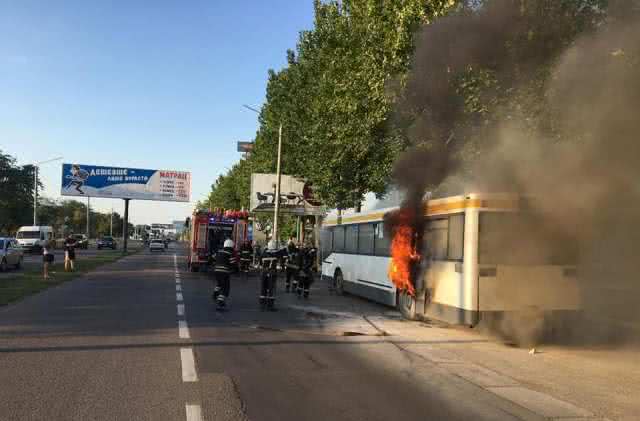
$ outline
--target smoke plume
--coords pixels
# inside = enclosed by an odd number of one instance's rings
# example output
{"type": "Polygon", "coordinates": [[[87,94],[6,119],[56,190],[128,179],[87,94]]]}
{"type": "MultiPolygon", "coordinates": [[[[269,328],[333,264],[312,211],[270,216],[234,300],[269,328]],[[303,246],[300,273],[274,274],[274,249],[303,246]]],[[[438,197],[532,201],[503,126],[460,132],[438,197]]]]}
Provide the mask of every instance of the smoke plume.
{"type": "MultiPolygon", "coordinates": [[[[542,218],[536,221],[535,229],[552,249],[577,249],[577,267],[584,317],[569,330],[577,337],[612,340],[637,335],[640,330],[640,260],[635,255],[635,248],[640,242],[640,97],[640,22],[634,14],[623,20],[603,19],[597,25],[593,23],[603,11],[598,9],[582,10],[562,15],[527,14],[521,6],[527,2],[505,0],[487,2],[478,9],[466,10],[438,20],[424,28],[419,35],[415,58],[404,101],[397,112],[412,115],[414,124],[405,130],[413,145],[398,162],[394,175],[396,182],[408,192],[407,206],[416,208],[428,189],[440,194],[460,194],[474,192],[511,192],[536,199],[530,203],[542,218]],[[572,33],[568,28],[577,21],[585,23],[572,33]]],[[[515,247],[505,239],[505,252],[515,247]]],[[[548,5],[563,3],[540,1],[548,5]]]]}

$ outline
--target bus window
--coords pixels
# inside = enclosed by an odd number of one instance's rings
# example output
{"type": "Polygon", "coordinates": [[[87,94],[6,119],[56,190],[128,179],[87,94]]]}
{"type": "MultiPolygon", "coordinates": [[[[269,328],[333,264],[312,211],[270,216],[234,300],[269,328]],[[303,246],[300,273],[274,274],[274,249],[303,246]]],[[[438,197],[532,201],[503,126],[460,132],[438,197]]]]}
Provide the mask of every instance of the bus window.
{"type": "Polygon", "coordinates": [[[448,219],[437,219],[427,221],[424,238],[424,245],[423,249],[427,256],[428,257],[435,260],[447,260],[448,242],[448,233],[449,229],[448,219]]]}
{"type": "Polygon", "coordinates": [[[333,229],[331,228],[326,228],[321,231],[321,248],[322,254],[323,256],[327,256],[331,253],[332,247],[333,233],[333,229]]]}
{"type": "Polygon", "coordinates": [[[384,223],[378,223],[374,225],[374,236],[375,234],[374,247],[375,255],[380,256],[390,256],[390,243],[389,239],[387,235],[384,231],[384,223]]]}
{"type": "Polygon", "coordinates": [[[453,215],[449,217],[449,225],[448,248],[448,254],[447,258],[450,260],[463,260],[464,228],[464,213],[459,215],[453,215]]]}
{"type": "Polygon", "coordinates": [[[343,226],[339,226],[334,228],[333,245],[333,250],[336,252],[340,252],[344,251],[344,242],[345,238],[344,233],[344,228],[343,226]]]}
{"type": "Polygon", "coordinates": [[[358,247],[358,225],[350,225],[346,227],[345,244],[345,251],[348,253],[357,253],[358,247]]]}
{"type": "Polygon", "coordinates": [[[374,253],[374,224],[362,224],[359,226],[358,247],[358,254],[368,254],[370,255],[374,253]]]}

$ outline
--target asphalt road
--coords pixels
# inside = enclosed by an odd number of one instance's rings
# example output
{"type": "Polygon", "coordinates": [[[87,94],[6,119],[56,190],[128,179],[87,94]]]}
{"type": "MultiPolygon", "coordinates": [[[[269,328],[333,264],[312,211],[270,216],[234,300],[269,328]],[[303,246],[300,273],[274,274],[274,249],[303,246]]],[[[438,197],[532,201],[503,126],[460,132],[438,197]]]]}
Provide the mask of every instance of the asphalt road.
{"type": "MultiPolygon", "coordinates": [[[[0,420],[288,420],[484,420],[539,419],[536,415],[410,354],[369,327],[347,327],[334,324],[331,318],[304,308],[322,308],[324,302],[314,302],[314,293],[319,296],[318,283],[309,302],[281,293],[278,312],[262,312],[257,308],[258,277],[233,279],[231,304],[227,312],[216,312],[210,300],[211,284],[207,274],[186,273],[180,250],[151,255],[148,251],[126,258],[78,280],[51,289],[0,310],[0,420]]],[[[352,297],[334,297],[350,307],[374,305],[352,297]]]]}

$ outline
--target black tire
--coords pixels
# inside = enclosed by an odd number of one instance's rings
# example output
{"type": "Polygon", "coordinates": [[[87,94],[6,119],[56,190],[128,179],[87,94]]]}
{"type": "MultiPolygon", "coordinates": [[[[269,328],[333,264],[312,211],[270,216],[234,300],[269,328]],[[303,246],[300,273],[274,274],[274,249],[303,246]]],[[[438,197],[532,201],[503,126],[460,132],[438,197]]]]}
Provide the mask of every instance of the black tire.
{"type": "Polygon", "coordinates": [[[4,259],[4,257],[0,263],[0,272],[6,272],[8,269],[6,259],[4,259]]]}
{"type": "Polygon", "coordinates": [[[408,294],[404,291],[399,291],[397,297],[397,307],[400,312],[405,319],[412,320],[417,320],[416,302],[415,298],[408,294]]]}
{"type": "Polygon", "coordinates": [[[15,270],[16,268],[17,270],[21,268],[23,260],[23,257],[20,257],[18,261],[15,266],[15,270]]]}
{"type": "Polygon", "coordinates": [[[334,281],[335,291],[337,295],[343,295],[344,293],[344,279],[341,271],[339,269],[335,271],[334,277],[334,281]]]}

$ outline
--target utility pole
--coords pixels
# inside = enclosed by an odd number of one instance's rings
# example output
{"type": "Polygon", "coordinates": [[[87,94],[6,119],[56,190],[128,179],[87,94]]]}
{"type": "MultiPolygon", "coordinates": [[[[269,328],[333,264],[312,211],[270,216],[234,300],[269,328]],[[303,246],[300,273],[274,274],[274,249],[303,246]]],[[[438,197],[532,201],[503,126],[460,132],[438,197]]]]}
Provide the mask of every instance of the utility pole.
{"type": "Polygon", "coordinates": [[[125,208],[124,209],[123,231],[123,254],[127,254],[128,238],[128,223],[129,203],[130,199],[126,198],[124,201],[125,208]]]}
{"type": "Polygon", "coordinates": [[[275,196],[274,217],[273,235],[272,238],[276,241],[276,245],[279,246],[278,233],[278,223],[280,203],[280,196],[281,174],[281,158],[282,136],[282,122],[279,127],[278,147],[277,154],[277,170],[276,168],[277,176],[275,196]]]}
{"type": "Polygon", "coordinates": [[[110,218],[110,235],[112,238],[113,234],[113,206],[112,206],[110,218]]]}

